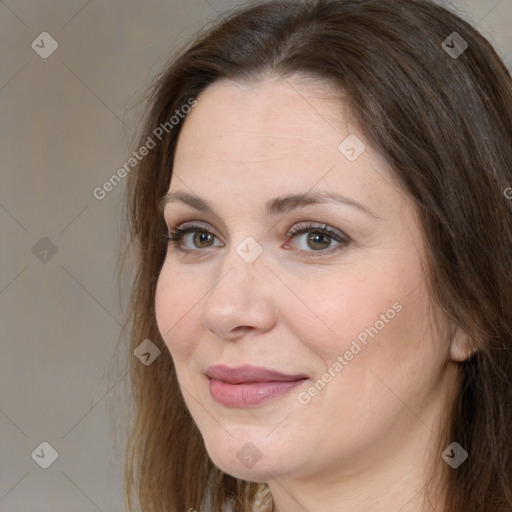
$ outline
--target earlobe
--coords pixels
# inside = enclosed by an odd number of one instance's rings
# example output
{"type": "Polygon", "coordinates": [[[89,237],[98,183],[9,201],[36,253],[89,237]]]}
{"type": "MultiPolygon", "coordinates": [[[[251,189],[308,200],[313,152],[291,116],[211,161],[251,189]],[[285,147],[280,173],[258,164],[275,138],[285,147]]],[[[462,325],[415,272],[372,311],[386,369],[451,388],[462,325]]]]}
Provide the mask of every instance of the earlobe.
{"type": "Polygon", "coordinates": [[[477,350],[472,342],[472,340],[465,332],[462,328],[451,322],[450,329],[450,357],[453,361],[462,362],[470,358],[477,350]]]}

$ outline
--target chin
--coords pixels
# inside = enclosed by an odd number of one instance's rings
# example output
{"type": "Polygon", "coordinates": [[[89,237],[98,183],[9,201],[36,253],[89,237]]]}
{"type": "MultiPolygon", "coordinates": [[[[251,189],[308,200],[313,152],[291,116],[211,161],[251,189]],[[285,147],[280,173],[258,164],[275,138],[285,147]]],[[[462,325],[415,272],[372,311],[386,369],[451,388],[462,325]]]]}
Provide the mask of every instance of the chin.
{"type": "MultiPolygon", "coordinates": [[[[259,445],[257,440],[253,443],[247,440],[248,436],[230,438],[230,443],[219,443],[215,440],[211,440],[211,444],[205,443],[206,448],[212,461],[219,469],[235,478],[258,483],[267,482],[271,479],[279,477],[294,471],[291,466],[300,461],[292,461],[288,455],[286,453],[278,452],[279,446],[273,446],[269,444],[264,448],[259,445]],[[238,439],[244,439],[242,442],[238,439]],[[285,460],[285,464],[281,463],[285,460]]],[[[264,441],[262,438],[262,445],[264,441]]]]}
{"type": "Polygon", "coordinates": [[[235,468],[235,467],[229,465],[222,466],[214,464],[225,473],[237,479],[257,483],[263,483],[267,482],[271,479],[274,478],[274,474],[270,471],[265,471],[253,469],[243,469],[239,466],[235,468]]]}

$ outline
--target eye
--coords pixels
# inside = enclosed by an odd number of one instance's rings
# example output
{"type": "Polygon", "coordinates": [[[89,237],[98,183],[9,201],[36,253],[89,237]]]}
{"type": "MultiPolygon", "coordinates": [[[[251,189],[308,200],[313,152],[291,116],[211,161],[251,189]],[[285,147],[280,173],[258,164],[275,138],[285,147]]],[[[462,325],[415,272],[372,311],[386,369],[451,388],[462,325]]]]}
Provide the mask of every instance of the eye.
{"type": "Polygon", "coordinates": [[[349,242],[349,237],[343,233],[335,231],[325,224],[321,225],[317,225],[308,222],[296,225],[287,232],[287,236],[303,242],[300,248],[301,252],[304,252],[306,257],[314,257],[326,255],[338,250],[346,246],[349,242]],[[336,245],[331,245],[334,240],[336,245]],[[307,235],[305,238],[303,235],[307,235]]]}
{"type": "MultiPolygon", "coordinates": [[[[314,225],[316,224],[308,222],[297,224],[285,234],[290,239],[297,238],[299,241],[303,239],[302,247],[298,251],[308,257],[313,257],[324,256],[340,249],[346,246],[350,240],[348,236],[330,228],[325,224],[314,225]],[[332,243],[333,241],[337,243],[333,247],[332,243]],[[301,236],[308,234],[306,237],[301,236]]],[[[190,224],[183,226],[171,229],[170,234],[164,235],[169,241],[181,251],[190,253],[199,251],[196,249],[206,249],[212,247],[218,247],[223,245],[212,245],[212,243],[217,237],[208,229],[204,226],[197,224],[190,224]],[[187,247],[182,247],[184,241],[188,241],[191,243],[193,248],[187,247]]]]}
{"type": "Polygon", "coordinates": [[[170,234],[164,236],[172,243],[181,250],[186,251],[195,250],[187,248],[183,249],[180,245],[181,245],[182,240],[191,240],[195,247],[200,249],[211,247],[210,243],[216,236],[203,226],[195,224],[191,224],[183,227],[178,227],[171,230],[170,234]]]}

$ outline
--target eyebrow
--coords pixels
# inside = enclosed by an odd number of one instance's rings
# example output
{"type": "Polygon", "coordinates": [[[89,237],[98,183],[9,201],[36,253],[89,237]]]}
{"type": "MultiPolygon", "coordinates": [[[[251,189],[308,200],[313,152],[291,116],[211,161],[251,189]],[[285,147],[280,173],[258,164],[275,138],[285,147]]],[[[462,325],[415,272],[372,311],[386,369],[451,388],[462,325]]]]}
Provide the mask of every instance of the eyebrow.
{"type": "MultiPolygon", "coordinates": [[[[309,192],[276,197],[268,201],[264,206],[263,213],[266,216],[275,216],[284,214],[294,210],[299,209],[312,204],[339,203],[356,209],[376,219],[381,219],[365,206],[357,201],[332,191],[323,191],[321,192],[309,192]]],[[[159,202],[158,208],[161,214],[167,205],[174,202],[181,202],[186,204],[197,210],[216,216],[214,208],[205,200],[197,196],[184,191],[176,191],[178,192],[168,193],[163,196],[159,202]]]]}

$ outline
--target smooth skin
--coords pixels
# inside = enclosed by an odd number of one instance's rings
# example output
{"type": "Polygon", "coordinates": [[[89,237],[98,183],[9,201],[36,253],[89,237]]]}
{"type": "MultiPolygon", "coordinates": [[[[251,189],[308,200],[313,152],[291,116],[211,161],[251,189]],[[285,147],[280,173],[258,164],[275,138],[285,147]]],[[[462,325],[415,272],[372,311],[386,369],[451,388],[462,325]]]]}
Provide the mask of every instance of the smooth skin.
{"type": "Polygon", "coordinates": [[[215,213],[205,213],[177,200],[165,205],[164,216],[169,230],[199,222],[202,228],[184,235],[180,242],[171,242],[158,281],[155,307],[159,330],[174,360],[184,399],[202,434],[210,458],[222,470],[240,479],[269,483],[276,512],[391,512],[443,511],[441,504],[424,505],[427,464],[441,459],[434,447],[459,376],[456,362],[468,357],[470,347],[466,336],[432,305],[426,283],[423,239],[414,203],[397,187],[385,162],[369,145],[349,117],[340,94],[326,84],[298,77],[269,77],[246,85],[222,79],[206,89],[184,122],[178,142],[169,192],[187,192],[210,203],[215,213]],[[205,369],[214,364],[261,366],[289,374],[305,374],[309,379],[286,395],[251,408],[226,407],[211,399],[205,369]],[[364,331],[375,323],[396,302],[402,309],[306,404],[299,402],[299,393],[307,392],[364,331]],[[336,192],[361,204],[365,209],[339,203],[314,204],[269,217],[262,212],[266,202],[279,196],[320,191],[336,192]],[[350,134],[355,134],[367,147],[358,158],[351,162],[338,146],[350,134]],[[263,252],[252,262],[247,262],[236,250],[248,236],[255,240],[263,252]],[[250,467],[236,455],[246,444],[260,459],[250,467]],[[317,232],[324,225],[348,239],[345,243],[317,232]],[[314,224],[306,233],[287,236],[289,229],[314,224]]]}

